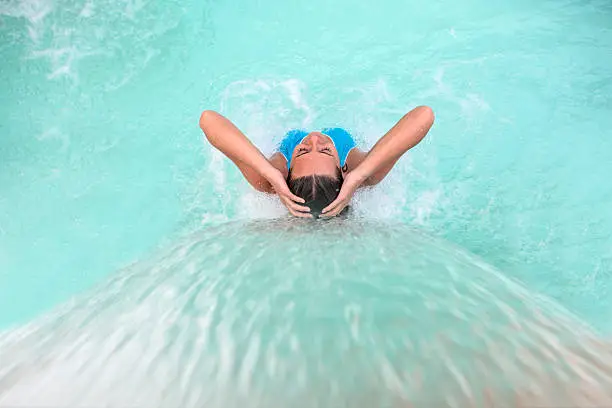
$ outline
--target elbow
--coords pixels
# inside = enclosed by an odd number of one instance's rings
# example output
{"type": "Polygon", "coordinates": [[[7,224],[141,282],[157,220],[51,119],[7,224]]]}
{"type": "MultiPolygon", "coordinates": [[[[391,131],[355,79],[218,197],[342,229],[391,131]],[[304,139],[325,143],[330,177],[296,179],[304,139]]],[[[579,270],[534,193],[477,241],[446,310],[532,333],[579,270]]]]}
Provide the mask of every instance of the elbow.
{"type": "Polygon", "coordinates": [[[217,145],[214,135],[216,132],[213,131],[215,121],[219,114],[211,110],[204,110],[200,116],[199,125],[209,143],[216,147],[217,145]]]}
{"type": "Polygon", "coordinates": [[[435,115],[432,108],[428,106],[419,106],[414,110],[417,111],[419,116],[422,120],[428,127],[432,126],[435,120],[435,115]]]}
{"type": "Polygon", "coordinates": [[[205,131],[205,129],[208,125],[218,114],[215,112],[211,110],[204,110],[201,115],[199,121],[199,125],[202,130],[205,131]]]}

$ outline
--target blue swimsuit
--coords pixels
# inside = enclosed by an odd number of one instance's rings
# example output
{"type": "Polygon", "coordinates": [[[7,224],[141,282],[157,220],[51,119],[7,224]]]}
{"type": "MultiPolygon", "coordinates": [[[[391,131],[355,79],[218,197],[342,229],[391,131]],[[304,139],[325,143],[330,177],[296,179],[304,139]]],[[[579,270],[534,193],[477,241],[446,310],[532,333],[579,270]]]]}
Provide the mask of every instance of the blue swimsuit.
{"type": "MultiPolygon", "coordinates": [[[[349,132],[342,128],[325,128],[320,132],[330,137],[335,146],[339,156],[341,169],[345,165],[346,159],[350,151],[357,146],[349,132]]],[[[287,159],[287,167],[289,168],[294,148],[310,133],[303,130],[294,129],[287,132],[279,147],[279,152],[287,159]]]]}

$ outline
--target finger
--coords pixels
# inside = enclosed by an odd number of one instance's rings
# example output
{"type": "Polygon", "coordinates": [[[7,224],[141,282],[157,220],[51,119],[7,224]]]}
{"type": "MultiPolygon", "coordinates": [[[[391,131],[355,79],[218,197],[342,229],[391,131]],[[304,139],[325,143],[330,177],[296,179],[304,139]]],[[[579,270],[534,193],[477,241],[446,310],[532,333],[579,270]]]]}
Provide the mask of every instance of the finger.
{"type": "Polygon", "coordinates": [[[334,217],[335,216],[342,212],[342,210],[346,207],[347,203],[345,201],[330,211],[324,214],[323,217],[328,218],[334,217]]]}
{"type": "Polygon", "coordinates": [[[327,212],[331,211],[343,201],[343,197],[342,197],[339,195],[335,200],[322,210],[322,214],[326,214],[327,212]]]}
{"type": "Polygon", "coordinates": [[[307,206],[300,205],[296,203],[289,198],[285,196],[284,201],[284,202],[287,207],[290,207],[298,211],[305,212],[310,212],[310,208],[307,206]]]}
{"type": "Polygon", "coordinates": [[[321,211],[322,214],[325,214],[335,208],[339,203],[340,202],[336,199],[321,211]]]}
{"type": "Polygon", "coordinates": [[[306,206],[302,206],[292,202],[291,204],[290,204],[293,209],[300,212],[305,212],[310,213],[311,209],[310,208],[306,206]]]}
{"type": "Polygon", "coordinates": [[[283,200],[282,200],[286,207],[300,212],[305,212],[309,213],[310,212],[310,208],[306,206],[302,206],[283,196],[283,200]]]}
{"type": "Polygon", "coordinates": [[[288,190],[288,195],[291,200],[298,203],[305,203],[305,199],[304,199],[300,197],[295,195],[289,191],[288,190]]]}
{"type": "Polygon", "coordinates": [[[289,209],[290,213],[295,216],[301,218],[312,218],[312,214],[308,213],[301,212],[292,210],[293,209],[289,209]]]}
{"type": "Polygon", "coordinates": [[[304,199],[292,193],[287,186],[283,186],[282,191],[279,191],[277,194],[288,197],[290,199],[295,202],[300,203],[305,203],[304,199]]]}

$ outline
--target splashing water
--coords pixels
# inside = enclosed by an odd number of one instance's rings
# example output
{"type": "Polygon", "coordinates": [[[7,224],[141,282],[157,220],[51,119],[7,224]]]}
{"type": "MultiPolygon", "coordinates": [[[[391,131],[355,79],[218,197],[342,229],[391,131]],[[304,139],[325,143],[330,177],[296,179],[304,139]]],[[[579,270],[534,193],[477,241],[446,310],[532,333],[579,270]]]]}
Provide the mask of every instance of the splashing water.
{"type": "Polygon", "coordinates": [[[275,0],[241,2],[130,0],[0,0],[0,333],[0,406],[75,406],[212,407],[611,406],[610,293],[612,278],[612,144],[611,16],[608,0],[491,2],[483,0],[419,2],[385,0],[284,2],[275,0]],[[347,127],[363,147],[369,147],[408,110],[419,103],[433,106],[438,121],[424,142],[404,156],[381,186],[357,194],[351,219],[312,223],[286,220],[279,202],[251,191],[238,172],[221,154],[203,144],[196,120],[203,109],[216,109],[227,115],[266,153],[270,153],[288,128],[347,127]]]}
{"type": "Polygon", "coordinates": [[[227,223],[192,235],[149,260],[138,262],[112,276],[108,282],[55,313],[0,337],[0,404],[38,406],[107,406],[259,407],[512,406],[600,406],[612,402],[612,347],[598,340],[592,331],[557,305],[530,292],[481,261],[452,246],[405,226],[353,220],[311,223],[290,220],[227,223]],[[320,256],[331,247],[334,257],[320,256]]]}
{"type": "Polygon", "coordinates": [[[484,0],[421,2],[339,0],[333,3],[262,1],[237,5],[213,1],[5,0],[0,3],[0,90],[0,271],[0,327],[19,324],[103,280],[108,273],[191,230],[229,220],[279,216],[283,209],[249,191],[236,168],[203,144],[196,120],[203,109],[220,109],[267,153],[288,128],[340,126],[350,129],[363,146],[369,146],[410,108],[423,103],[434,107],[438,121],[425,141],[401,160],[384,184],[359,196],[354,211],[368,218],[396,220],[421,227],[462,246],[532,287],[551,296],[602,330],[612,332],[609,315],[612,268],[612,188],[608,182],[612,148],[610,103],[611,9],[607,0],[492,3],[484,0]]]}

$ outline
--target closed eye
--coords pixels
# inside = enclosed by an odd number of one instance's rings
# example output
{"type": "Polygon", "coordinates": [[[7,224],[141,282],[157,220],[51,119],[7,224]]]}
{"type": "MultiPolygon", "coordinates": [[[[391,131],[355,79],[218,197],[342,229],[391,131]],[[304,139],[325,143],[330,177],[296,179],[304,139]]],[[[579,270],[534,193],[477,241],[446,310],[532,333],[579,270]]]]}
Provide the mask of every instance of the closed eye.
{"type": "Polygon", "coordinates": [[[328,147],[326,147],[318,151],[325,154],[326,154],[330,156],[333,156],[331,149],[328,147]]]}
{"type": "Polygon", "coordinates": [[[301,147],[297,149],[296,156],[297,157],[302,156],[302,155],[307,153],[309,152],[308,149],[301,147]]]}

